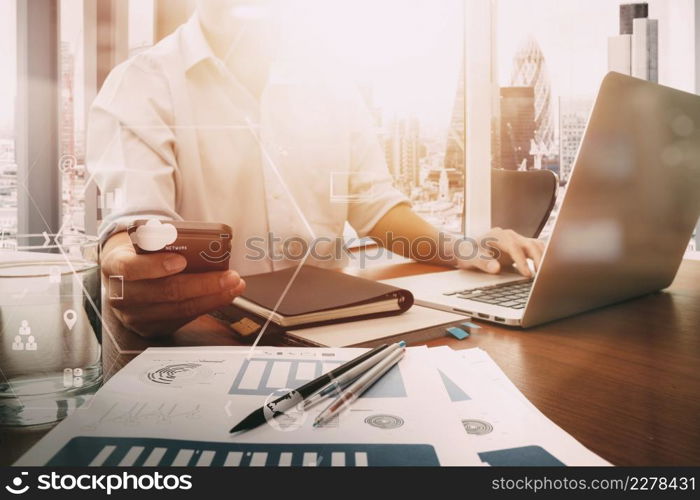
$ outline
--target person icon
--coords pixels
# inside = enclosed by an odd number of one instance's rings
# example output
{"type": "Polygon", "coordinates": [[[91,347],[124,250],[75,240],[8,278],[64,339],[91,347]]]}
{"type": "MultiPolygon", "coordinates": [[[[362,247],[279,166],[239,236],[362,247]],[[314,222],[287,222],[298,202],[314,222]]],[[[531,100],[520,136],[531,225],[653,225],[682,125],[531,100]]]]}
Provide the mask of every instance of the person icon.
{"type": "Polygon", "coordinates": [[[18,331],[19,335],[24,336],[30,336],[31,334],[31,328],[27,320],[22,320],[18,331]]]}
{"type": "Polygon", "coordinates": [[[22,341],[22,338],[19,335],[15,336],[14,341],[12,345],[12,350],[18,351],[20,350],[24,350],[24,345],[22,341]]]}
{"type": "Polygon", "coordinates": [[[29,351],[36,351],[38,347],[34,336],[30,335],[27,340],[26,346],[26,350],[29,351]]]}

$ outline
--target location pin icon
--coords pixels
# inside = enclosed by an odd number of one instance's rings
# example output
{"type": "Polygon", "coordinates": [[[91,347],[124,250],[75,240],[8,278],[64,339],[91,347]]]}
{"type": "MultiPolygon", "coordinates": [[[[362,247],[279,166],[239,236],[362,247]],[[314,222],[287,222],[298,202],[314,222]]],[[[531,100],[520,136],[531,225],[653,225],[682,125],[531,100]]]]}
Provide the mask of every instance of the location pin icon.
{"type": "Polygon", "coordinates": [[[77,320],[77,315],[75,311],[71,309],[67,309],[64,313],[63,317],[65,322],[69,329],[69,330],[73,330],[72,329],[75,324],[77,320]]]}

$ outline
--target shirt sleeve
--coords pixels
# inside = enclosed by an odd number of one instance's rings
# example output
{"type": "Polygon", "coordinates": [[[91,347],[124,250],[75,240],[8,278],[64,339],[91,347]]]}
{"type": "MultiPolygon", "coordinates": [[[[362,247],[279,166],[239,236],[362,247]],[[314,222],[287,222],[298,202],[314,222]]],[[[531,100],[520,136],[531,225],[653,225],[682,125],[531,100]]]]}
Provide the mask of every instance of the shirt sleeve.
{"type": "Polygon", "coordinates": [[[100,191],[101,222],[99,232],[103,241],[112,234],[123,229],[133,220],[143,218],[180,219],[175,210],[175,174],[176,170],[175,139],[172,129],[173,119],[169,89],[164,76],[153,63],[141,56],[137,56],[112,70],[90,109],[86,150],[86,167],[100,191]]]}
{"type": "Polygon", "coordinates": [[[383,149],[380,144],[370,113],[359,92],[354,88],[349,91],[348,111],[349,109],[351,156],[351,172],[348,189],[353,201],[348,208],[348,220],[361,238],[367,236],[381,218],[393,207],[400,204],[410,204],[409,198],[393,186],[393,180],[388,170],[383,149]]]}

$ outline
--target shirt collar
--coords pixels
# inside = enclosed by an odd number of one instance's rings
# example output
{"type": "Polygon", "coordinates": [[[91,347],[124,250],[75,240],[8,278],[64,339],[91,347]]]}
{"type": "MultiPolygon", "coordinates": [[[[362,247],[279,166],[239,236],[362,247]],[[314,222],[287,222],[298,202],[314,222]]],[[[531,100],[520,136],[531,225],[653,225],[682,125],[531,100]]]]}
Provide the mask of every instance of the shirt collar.
{"type": "Polygon", "coordinates": [[[214,54],[202,31],[200,22],[196,11],[183,26],[181,33],[181,47],[186,71],[190,69],[200,62],[206,59],[216,59],[214,54]]]}

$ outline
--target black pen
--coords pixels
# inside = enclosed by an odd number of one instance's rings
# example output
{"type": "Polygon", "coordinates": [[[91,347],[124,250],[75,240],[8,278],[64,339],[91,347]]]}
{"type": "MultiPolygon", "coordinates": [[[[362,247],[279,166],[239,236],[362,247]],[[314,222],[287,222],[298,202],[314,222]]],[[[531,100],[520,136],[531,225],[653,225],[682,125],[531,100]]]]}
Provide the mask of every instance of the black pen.
{"type": "Polygon", "coordinates": [[[289,392],[251,413],[228,432],[233,433],[248,430],[256,427],[266,422],[267,418],[273,418],[295,406],[310,396],[330,383],[339,376],[383,350],[387,348],[387,344],[383,344],[365,353],[298,388],[289,392]]]}

